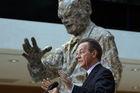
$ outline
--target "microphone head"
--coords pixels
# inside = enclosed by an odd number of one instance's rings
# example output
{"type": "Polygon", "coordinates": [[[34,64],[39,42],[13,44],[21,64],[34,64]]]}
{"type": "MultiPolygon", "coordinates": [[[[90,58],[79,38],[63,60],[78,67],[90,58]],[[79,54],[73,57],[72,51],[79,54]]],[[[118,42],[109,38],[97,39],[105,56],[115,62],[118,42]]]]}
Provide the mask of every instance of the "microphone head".
{"type": "Polygon", "coordinates": [[[59,85],[58,82],[56,82],[52,83],[52,84],[48,86],[48,90],[51,90],[59,85]]]}

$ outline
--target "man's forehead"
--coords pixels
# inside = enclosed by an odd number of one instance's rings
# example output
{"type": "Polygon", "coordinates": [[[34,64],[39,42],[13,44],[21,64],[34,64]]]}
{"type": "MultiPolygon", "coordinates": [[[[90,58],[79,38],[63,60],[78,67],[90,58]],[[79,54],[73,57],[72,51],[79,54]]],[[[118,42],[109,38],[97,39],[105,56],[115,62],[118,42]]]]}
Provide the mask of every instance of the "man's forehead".
{"type": "Polygon", "coordinates": [[[79,50],[88,48],[88,42],[84,42],[84,43],[79,44],[79,47],[78,45],[77,51],[79,51],[79,50]]]}

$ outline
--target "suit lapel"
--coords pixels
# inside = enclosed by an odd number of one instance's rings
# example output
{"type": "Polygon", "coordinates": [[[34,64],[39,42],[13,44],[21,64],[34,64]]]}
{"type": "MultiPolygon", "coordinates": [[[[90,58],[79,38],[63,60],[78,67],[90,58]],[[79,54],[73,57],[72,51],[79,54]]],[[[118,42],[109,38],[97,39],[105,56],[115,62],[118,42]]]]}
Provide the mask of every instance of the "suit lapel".
{"type": "Polygon", "coordinates": [[[98,64],[91,72],[88,76],[84,83],[83,82],[83,86],[86,86],[88,82],[91,78],[94,78],[96,74],[101,67],[101,64],[98,64]]]}

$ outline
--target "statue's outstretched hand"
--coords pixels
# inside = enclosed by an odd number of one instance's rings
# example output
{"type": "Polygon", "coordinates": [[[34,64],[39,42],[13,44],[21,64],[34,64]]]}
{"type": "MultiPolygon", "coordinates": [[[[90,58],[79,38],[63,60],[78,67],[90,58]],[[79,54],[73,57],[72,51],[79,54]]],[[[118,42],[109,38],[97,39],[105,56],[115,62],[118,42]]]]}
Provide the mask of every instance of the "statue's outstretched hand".
{"type": "Polygon", "coordinates": [[[41,59],[45,53],[49,52],[52,48],[51,46],[46,48],[43,50],[41,50],[38,46],[34,37],[31,38],[32,43],[32,47],[27,38],[24,40],[23,49],[25,52],[25,53],[21,54],[30,62],[28,63],[36,62],[40,62],[41,60],[41,59]]]}

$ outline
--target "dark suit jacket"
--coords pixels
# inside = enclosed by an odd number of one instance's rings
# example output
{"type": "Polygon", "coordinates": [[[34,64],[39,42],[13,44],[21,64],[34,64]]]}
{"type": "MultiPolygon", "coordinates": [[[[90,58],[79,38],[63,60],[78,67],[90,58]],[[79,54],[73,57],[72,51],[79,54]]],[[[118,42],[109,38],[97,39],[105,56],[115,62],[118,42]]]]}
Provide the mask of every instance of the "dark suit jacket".
{"type": "Polygon", "coordinates": [[[110,70],[109,70],[105,68],[100,64],[96,66],[91,72],[81,87],[77,86],[74,85],[72,93],[114,93],[115,89],[115,83],[114,78],[110,70]]]}

